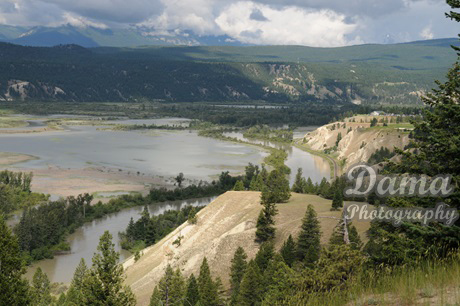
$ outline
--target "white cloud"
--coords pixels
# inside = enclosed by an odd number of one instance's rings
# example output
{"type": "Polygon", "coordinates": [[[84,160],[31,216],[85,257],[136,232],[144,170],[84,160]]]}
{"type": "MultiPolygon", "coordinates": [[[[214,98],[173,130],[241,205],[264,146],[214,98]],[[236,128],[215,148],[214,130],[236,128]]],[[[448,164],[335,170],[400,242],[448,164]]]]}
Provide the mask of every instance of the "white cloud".
{"type": "Polygon", "coordinates": [[[159,29],[168,30],[178,28],[185,30],[190,29],[201,35],[210,34],[219,34],[219,29],[215,23],[214,20],[216,12],[216,8],[219,4],[219,0],[163,0],[164,10],[159,16],[153,16],[140,24],[144,26],[150,26],[159,29]]]}
{"type": "Polygon", "coordinates": [[[356,27],[354,24],[349,24],[345,22],[345,16],[330,10],[314,10],[291,6],[278,9],[265,5],[246,1],[235,3],[226,8],[216,19],[216,23],[218,24],[222,31],[230,36],[247,43],[258,44],[289,44],[330,47],[347,45],[351,42],[347,39],[347,35],[352,34],[356,27]],[[254,10],[260,11],[267,20],[256,20],[250,16],[254,10]]]}
{"type": "Polygon", "coordinates": [[[182,31],[190,30],[200,35],[217,35],[226,34],[232,38],[255,44],[298,44],[314,46],[335,46],[363,42],[369,43],[400,42],[426,38],[455,37],[458,32],[458,26],[444,17],[444,12],[451,10],[444,0],[274,0],[196,0],[6,0],[0,0],[0,23],[15,25],[36,26],[55,26],[69,23],[78,27],[93,26],[101,28],[110,27],[126,27],[133,24],[152,28],[146,30],[153,33],[157,31],[169,33],[177,29],[182,31]]]}
{"type": "Polygon", "coordinates": [[[56,24],[56,25],[69,24],[76,27],[84,28],[89,27],[93,27],[101,29],[106,29],[109,27],[103,23],[99,22],[95,22],[88,19],[68,12],[64,12],[62,18],[63,16],[63,20],[57,23],[56,24]]]}
{"type": "Polygon", "coordinates": [[[432,31],[432,26],[430,25],[428,25],[421,31],[420,36],[424,39],[433,39],[434,37],[434,35],[432,31]]]}

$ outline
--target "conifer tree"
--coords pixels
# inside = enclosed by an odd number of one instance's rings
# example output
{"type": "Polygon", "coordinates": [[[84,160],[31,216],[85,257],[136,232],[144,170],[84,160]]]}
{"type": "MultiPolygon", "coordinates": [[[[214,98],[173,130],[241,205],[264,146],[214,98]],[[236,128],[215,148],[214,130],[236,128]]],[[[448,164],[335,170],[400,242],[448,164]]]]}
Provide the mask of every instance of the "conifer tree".
{"type": "Polygon", "coordinates": [[[308,264],[312,264],[319,259],[320,252],[321,248],[320,243],[321,232],[320,231],[320,224],[317,218],[317,214],[312,205],[308,205],[308,207],[305,216],[302,221],[301,231],[300,231],[297,242],[297,256],[298,260],[303,261],[308,264]]]}
{"type": "Polygon", "coordinates": [[[39,306],[46,306],[50,305],[53,299],[52,299],[51,295],[50,282],[46,274],[42,271],[39,266],[34,274],[32,282],[31,297],[32,295],[32,304],[39,306]]]}
{"type": "Polygon", "coordinates": [[[258,175],[253,177],[251,181],[249,186],[249,190],[254,191],[262,191],[265,185],[265,183],[261,174],[258,175]]]}
{"type": "Polygon", "coordinates": [[[285,241],[280,251],[281,256],[282,256],[285,263],[291,268],[293,264],[296,259],[296,245],[294,240],[290,234],[288,238],[286,241],[285,241]]]}
{"type": "Polygon", "coordinates": [[[262,204],[266,204],[283,203],[288,201],[291,195],[290,191],[289,182],[285,174],[281,171],[277,169],[271,171],[266,182],[265,187],[262,191],[261,200],[262,204]]]}
{"type": "Polygon", "coordinates": [[[275,237],[275,232],[276,230],[274,226],[275,223],[274,218],[277,212],[276,207],[274,203],[266,203],[260,213],[256,225],[256,234],[255,232],[257,242],[263,242],[271,240],[275,237]]]}
{"type": "Polygon", "coordinates": [[[184,306],[185,305],[190,305],[194,306],[198,303],[200,299],[199,290],[198,284],[194,275],[192,273],[187,282],[187,287],[184,306]]]}
{"type": "Polygon", "coordinates": [[[271,242],[265,242],[260,246],[259,250],[256,255],[254,260],[258,267],[260,272],[263,274],[270,262],[274,256],[275,252],[273,243],[271,242]]]}
{"type": "Polygon", "coordinates": [[[283,260],[283,258],[277,253],[274,258],[270,263],[264,275],[264,299],[262,305],[284,305],[289,304],[284,302],[287,295],[292,292],[294,287],[291,281],[294,271],[289,268],[283,260]]]}
{"type": "Polygon", "coordinates": [[[309,176],[306,182],[305,189],[306,187],[305,193],[310,194],[316,194],[316,190],[315,186],[312,181],[310,177],[309,176]]]}
{"type": "Polygon", "coordinates": [[[293,185],[291,190],[294,192],[299,193],[306,193],[307,191],[307,183],[305,179],[302,174],[302,168],[298,168],[298,171],[295,178],[295,181],[293,185]]]}
{"type": "Polygon", "coordinates": [[[236,304],[239,290],[239,287],[244,274],[247,267],[247,255],[242,247],[238,247],[231,262],[232,263],[231,268],[230,276],[231,296],[231,304],[234,305],[236,304]]]}
{"type": "Polygon", "coordinates": [[[262,290],[261,286],[262,282],[262,277],[257,265],[252,259],[249,263],[245,273],[242,279],[240,286],[237,305],[258,305],[262,298],[261,294],[262,290]]]}
{"type": "Polygon", "coordinates": [[[235,184],[233,190],[236,191],[244,191],[245,189],[244,184],[242,180],[238,180],[235,184]]]}
{"type": "Polygon", "coordinates": [[[164,305],[163,301],[162,300],[160,292],[157,285],[155,287],[150,300],[150,306],[160,306],[164,305]]]}
{"type": "Polygon", "coordinates": [[[88,272],[88,268],[87,267],[84,259],[82,258],[74,273],[73,280],[72,278],[71,284],[67,293],[66,298],[67,303],[72,304],[78,305],[82,305],[83,297],[83,283],[86,276],[88,272]]]}
{"type": "Polygon", "coordinates": [[[107,230],[105,233],[101,236],[99,244],[97,248],[98,252],[93,256],[92,263],[92,267],[87,273],[83,283],[84,298],[83,303],[86,305],[123,305],[123,306],[136,304],[135,298],[129,287],[124,286],[123,266],[118,263],[119,255],[115,250],[112,241],[112,236],[107,230]]]}
{"type": "Polygon", "coordinates": [[[17,239],[11,232],[3,218],[3,217],[0,213],[0,296],[0,301],[6,305],[10,305],[14,306],[19,305],[26,305],[30,303],[29,287],[28,282],[21,277],[25,272],[25,271],[17,239]]]}
{"type": "Polygon", "coordinates": [[[342,206],[343,208],[343,198],[342,191],[340,188],[336,188],[333,199],[332,204],[331,210],[339,210],[342,206]]]}
{"type": "Polygon", "coordinates": [[[164,276],[160,280],[158,284],[158,292],[153,294],[151,299],[158,303],[162,305],[181,305],[184,297],[185,291],[185,285],[184,280],[181,273],[178,268],[175,272],[168,263],[164,276]]]}
{"type": "Polygon", "coordinates": [[[219,298],[216,284],[214,282],[212,279],[211,274],[208,263],[206,257],[204,257],[200,269],[200,273],[198,278],[198,282],[200,298],[200,305],[204,306],[219,305],[219,298]]]}

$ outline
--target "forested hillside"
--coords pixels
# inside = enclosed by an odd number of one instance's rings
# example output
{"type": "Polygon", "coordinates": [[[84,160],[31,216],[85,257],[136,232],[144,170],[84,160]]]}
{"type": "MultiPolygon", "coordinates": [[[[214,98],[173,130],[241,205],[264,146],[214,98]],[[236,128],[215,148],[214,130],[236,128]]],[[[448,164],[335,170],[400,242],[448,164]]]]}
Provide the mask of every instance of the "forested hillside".
{"type": "Polygon", "coordinates": [[[0,43],[0,101],[144,101],[149,100],[182,102],[207,101],[241,101],[262,100],[281,103],[321,102],[367,104],[420,104],[419,96],[434,86],[433,79],[442,79],[454,59],[449,46],[454,40],[438,40],[396,45],[369,45],[326,49],[295,46],[235,47],[148,47],[131,49],[123,48],[98,48],[88,49],[75,45],[62,45],[50,48],[40,47],[29,47],[0,43]]]}

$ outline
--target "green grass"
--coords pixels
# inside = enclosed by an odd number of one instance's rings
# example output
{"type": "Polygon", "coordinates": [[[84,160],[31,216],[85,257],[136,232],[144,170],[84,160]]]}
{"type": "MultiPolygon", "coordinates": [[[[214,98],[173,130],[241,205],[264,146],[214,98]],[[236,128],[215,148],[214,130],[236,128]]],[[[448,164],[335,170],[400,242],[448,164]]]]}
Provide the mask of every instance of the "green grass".
{"type": "Polygon", "coordinates": [[[409,266],[394,268],[378,274],[369,269],[369,273],[352,281],[347,289],[341,292],[333,292],[323,295],[312,296],[309,300],[308,305],[410,305],[418,304],[423,305],[459,305],[460,301],[460,252],[458,252],[446,259],[438,259],[422,261],[414,267],[409,266]]]}

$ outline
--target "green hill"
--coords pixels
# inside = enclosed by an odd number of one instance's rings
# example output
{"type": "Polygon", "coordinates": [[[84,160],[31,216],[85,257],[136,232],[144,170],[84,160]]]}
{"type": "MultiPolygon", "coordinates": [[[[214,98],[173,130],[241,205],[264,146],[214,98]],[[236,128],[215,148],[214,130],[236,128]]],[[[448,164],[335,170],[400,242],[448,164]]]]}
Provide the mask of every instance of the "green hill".
{"type": "Polygon", "coordinates": [[[419,96],[434,86],[434,79],[443,79],[448,68],[455,60],[455,53],[449,46],[458,42],[454,38],[392,45],[365,45],[335,48],[315,48],[299,46],[203,47],[160,47],[114,48],[103,47],[86,49],[75,45],[62,45],[55,47],[24,47],[0,42],[0,101],[22,100],[61,101],[138,101],[149,100],[183,102],[206,101],[240,101],[263,100],[270,102],[286,103],[321,102],[367,104],[420,104],[419,96]]]}

